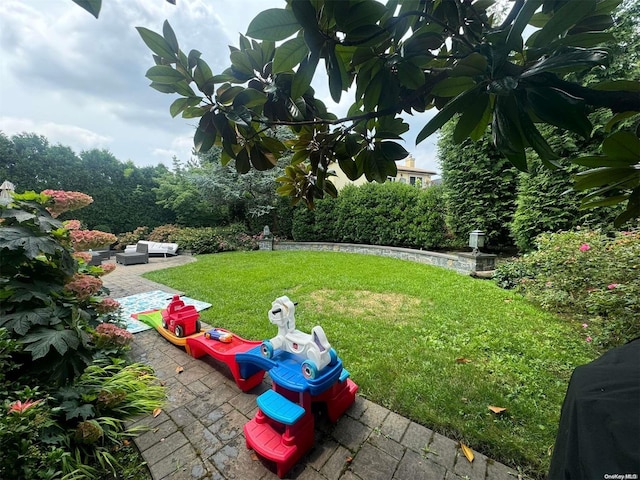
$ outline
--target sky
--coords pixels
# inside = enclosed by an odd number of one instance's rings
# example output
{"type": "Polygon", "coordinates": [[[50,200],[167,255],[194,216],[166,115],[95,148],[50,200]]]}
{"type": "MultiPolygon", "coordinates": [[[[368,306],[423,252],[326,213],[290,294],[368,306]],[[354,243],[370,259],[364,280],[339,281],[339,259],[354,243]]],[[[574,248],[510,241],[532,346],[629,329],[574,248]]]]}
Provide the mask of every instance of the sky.
{"type": "MultiPolygon", "coordinates": [[[[183,51],[199,50],[215,75],[230,66],[228,45],[238,45],[239,33],[245,33],[250,21],[263,9],[285,6],[283,0],[177,0],[175,6],[163,0],[105,0],[98,20],[70,0],[3,0],[0,4],[0,131],[9,136],[23,132],[35,133],[45,136],[52,145],[59,144],[71,147],[76,153],[94,148],[107,149],[121,161],[131,161],[138,166],[163,164],[171,168],[174,156],[184,162],[191,158],[196,119],[171,118],[168,107],[178,95],[161,94],[150,87],[145,72],[154,65],[150,52],[135,29],[138,25],[160,33],[164,19],[168,20],[174,30],[183,51]]],[[[434,113],[405,117],[412,129],[404,136],[404,146],[416,160],[416,167],[439,172],[435,151],[436,136],[432,135],[416,147],[415,136],[434,113]]],[[[312,83],[317,95],[336,114],[345,115],[352,93],[344,94],[342,102],[337,106],[330,98],[326,81],[320,78],[312,83]]]]}

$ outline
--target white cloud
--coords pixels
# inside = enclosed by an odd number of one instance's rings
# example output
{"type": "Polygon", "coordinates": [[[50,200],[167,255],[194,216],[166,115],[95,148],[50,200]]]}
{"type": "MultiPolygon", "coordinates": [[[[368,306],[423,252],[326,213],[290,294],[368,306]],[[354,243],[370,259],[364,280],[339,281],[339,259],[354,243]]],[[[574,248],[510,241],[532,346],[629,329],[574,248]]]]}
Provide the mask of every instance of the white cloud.
{"type": "Polygon", "coordinates": [[[95,148],[108,148],[113,139],[112,138],[78,126],[48,122],[39,122],[31,119],[1,116],[0,119],[0,130],[9,136],[25,132],[29,133],[33,132],[46,137],[52,145],[58,143],[71,147],[75,152],[95,148]]]}

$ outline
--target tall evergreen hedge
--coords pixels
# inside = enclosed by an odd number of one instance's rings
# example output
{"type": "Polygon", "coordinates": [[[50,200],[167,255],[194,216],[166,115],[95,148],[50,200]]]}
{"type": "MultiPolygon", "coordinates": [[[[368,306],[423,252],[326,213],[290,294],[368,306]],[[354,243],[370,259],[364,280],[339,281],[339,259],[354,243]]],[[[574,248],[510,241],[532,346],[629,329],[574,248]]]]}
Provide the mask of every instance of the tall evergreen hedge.
{"type": "Polygon", "coordinates": [[[327,198],[316,202],[316,208],[311,211],[303,207],[298,208],[293,217],[293,238],[297,241],[326,241],[432,249],[445,248],[450,245],[451,238],[444,221],[444,206],[441,185],[422,189],[405,184],[388,182],[383,184],[373,183],[360,186],[346,186],[336,199],[327,198]]]}

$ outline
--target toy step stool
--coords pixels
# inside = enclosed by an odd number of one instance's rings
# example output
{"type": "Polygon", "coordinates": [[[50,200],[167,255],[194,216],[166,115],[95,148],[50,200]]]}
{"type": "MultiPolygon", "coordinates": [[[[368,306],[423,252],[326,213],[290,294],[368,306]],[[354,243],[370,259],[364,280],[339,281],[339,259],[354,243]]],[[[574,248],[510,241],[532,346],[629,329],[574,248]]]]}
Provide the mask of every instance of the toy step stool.
{"type": "Polygon", "coordinates": [[[295,463],[314,445],[314,418],[310,408],[310,398],[308,394],[300,393],[299,397],[306,408],[284,396],[296,396],[296,392],[289,392],[281,389],[281,394],[275,390],[269,390],[257,398],[258,410],[254,418],[244,425],[244,430],[247,448],[253,449],[257,453],[266,459],[276,463],[278,478],[283,478],[295,463]]]}

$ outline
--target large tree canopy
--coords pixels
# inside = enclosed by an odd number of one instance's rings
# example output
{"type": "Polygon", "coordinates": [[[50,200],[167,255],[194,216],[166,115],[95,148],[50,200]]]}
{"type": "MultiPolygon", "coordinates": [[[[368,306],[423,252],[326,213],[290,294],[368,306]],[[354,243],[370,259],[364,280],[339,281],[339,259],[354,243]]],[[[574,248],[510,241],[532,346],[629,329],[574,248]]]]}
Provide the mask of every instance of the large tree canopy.
{"type": "MultiPolygon", "coordinates": [[[[408,153],[397,141],[410,128],[401,115],[416,114],[435,107],[439,111],[416,136],[419,143],[456,116],[454,141],[479,140],[489,127],[495,147],[519,169],[527,170],[527,149],[535,151],[547,168],[555,168],[559,157],[536,126],[544,122],[589,138],[593,130],[587,114],[598,107],[610,111],[612,125],[640,112],[640,84],[625,78],[589,83],[575,81],[572,75],[595,67],[606,68],[610,54],[607,45],[613,43],[614,11],[623,0],[515,0],[505,20],[497,24],[487,10],[493,0],[388,0],[386,5],[373,0],[287,0],[283,7],[264,10],[250,24],[238,47],[230,47],[231,67],[215,75],[196,49],[184,54],[170,25],[166,21],[161,35],[142,27],[137,28],[156,61],[146,74],[157,91],[180,95],[170,106],[171,115],[200,119],[194,137],[196,151],[207,152],[214,144],[223,147],[222,162],[234,161],[239,172],[270,169],[289,148],[295,153],[280,182],[279,192],[311,204],[325,193],[335,195],[335,186],[328,180],[330,164],[337,163],[350,179],[365,178],[382,182],[396,171],[396,162],[408,153]],[[331,95],[337,103],[345,92],[355,87],[354,101],[346,117],[336,118],[316,96],[311,84],[322,58],[331,95]],[[285,144],[266,134],[267,130],[278,125],[290,125],[298,138],[285,144]]],[[[597,189],[589,195],[590,206],[626,201],[627,209],[618,222],[640,215],[640,139],[637,131],[616,131],[603,141],[603,154],[586,158],[581,164],[595,168],[577,177],[576,189],[597,189]]]]}

